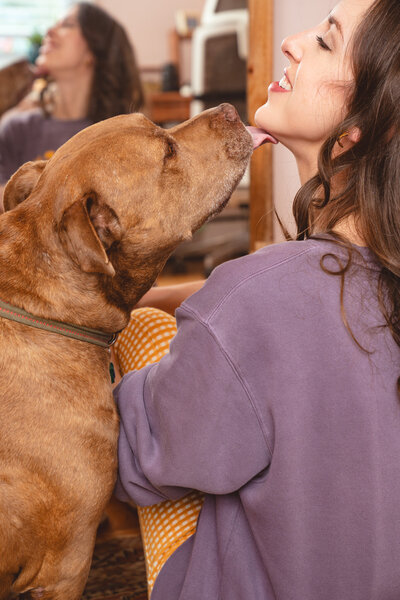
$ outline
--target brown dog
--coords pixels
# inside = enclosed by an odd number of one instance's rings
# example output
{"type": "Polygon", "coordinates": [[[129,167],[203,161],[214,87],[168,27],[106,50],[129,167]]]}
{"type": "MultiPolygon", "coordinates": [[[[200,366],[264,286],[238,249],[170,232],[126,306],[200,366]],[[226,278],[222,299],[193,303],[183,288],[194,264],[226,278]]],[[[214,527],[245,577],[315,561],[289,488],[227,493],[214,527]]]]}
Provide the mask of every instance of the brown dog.
{"type": "MultiPolygon", "coordinates": [[[[94,125],[76,135],[57,151],[49,162],[27,163],[11,178],[4,192],[5,214],[0,217],[0,300],[44,318],[111,333],[122,329],[127,323],[134,304],[151,286],[173,249],[212,215],[220,211],[243,174],[253,148],[252,141],[231,105],[220,105],[171,130],[161,130],[140,114],[116,117],[94,125]]],[[[110,388],[108,349],[0,318],[2,368],[0,393],[0,600],[23,594],[27,597],[60,600],[79,600],[86,581],[98,524],[115,482],[118,421],[110,388]]]]}
{"type": "Polygon", "coordinates": [[[32,66],[26,60],[22,60],[0,69],[0,116],[9,109],[13,107],[27,94],[31,87],[34,80],[34,74],[32,66]]]}

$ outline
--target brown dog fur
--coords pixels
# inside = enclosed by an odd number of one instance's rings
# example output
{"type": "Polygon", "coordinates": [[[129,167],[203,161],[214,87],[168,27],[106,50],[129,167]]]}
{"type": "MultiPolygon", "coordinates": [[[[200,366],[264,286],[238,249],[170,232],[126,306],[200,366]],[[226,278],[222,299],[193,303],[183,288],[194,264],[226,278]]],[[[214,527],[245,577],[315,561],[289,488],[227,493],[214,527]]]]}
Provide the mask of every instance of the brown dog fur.
{"type": "MultiPolygon", "coordinates": [[[[111,332],[123,329],[137,300],[149,289],[174,247],[224,206],[242,175],[252,151],[252,141],[232,107],[223,104],[169,131],[161,130],[141,115],[120,116],[91,126],[63,145],[49,162],[27,163],[12,177],[6,187],[4,201],[7,212],[0,217],[0,299],[42,317],[111,332]]],[[[86,581],[98,523],[115,484],[118,421],[111,392],[108,370],[108,350],[0,318],[2,368],[0,405],[0,600],[18,596],[59,600],[79,600],[86,581]]]]}
{"type": "Polygon", "coordinates": [[[26,60],[21,60],[1,69],[0,70],[0,116],[9,109],[13,107],[27,94],[31,87],[34,80],[34,76],[33,69],[26,60]]]}

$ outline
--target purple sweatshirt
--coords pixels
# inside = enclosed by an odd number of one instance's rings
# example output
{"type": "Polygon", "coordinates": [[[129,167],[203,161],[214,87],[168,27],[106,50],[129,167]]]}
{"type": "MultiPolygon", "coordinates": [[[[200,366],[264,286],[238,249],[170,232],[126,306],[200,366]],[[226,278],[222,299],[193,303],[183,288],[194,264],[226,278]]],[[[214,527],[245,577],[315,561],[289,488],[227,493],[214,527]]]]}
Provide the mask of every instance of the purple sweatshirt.
{"type": "Polygon", "coordinates": [[[5,184],[15,171],[23,164],[28,161],[40,159],[47,159],[63,144],[74,135],[92,123],[88,119],[74,120],[61,120],[45,117],[41,109],[36,109],[12,114],[3,118],[0,123],[0,185],[5,184]]]}
{"type": "MultiPolygon", "coordinates": [[[[158,363],[125,376],[115,392],[121,417],[118,495],[144,505],[181,497],[191,489],[205,491],[206,497],[195,534],[169,558],[156,580],[151,600],[400,600],[400,407],[395,384],[400,372],[400,350],[386,328],[375,297],[379,266],[370,250],[358,247],[345,283],[344,300],[346,315],[353,335],[368,352],[361,350],[343,323],[340,306],[340,277],[325,273],[320,264],[322,256],[332,252],[344,262],[347,254],[327,236],[323,241],[286,242],[217,267],[202,290],[188,299],[177,311],[178,331],[167,356],[158,363]]],[[[329,256],[324,259],[325,267],[338,271],[338,261],[329,256]]]]}

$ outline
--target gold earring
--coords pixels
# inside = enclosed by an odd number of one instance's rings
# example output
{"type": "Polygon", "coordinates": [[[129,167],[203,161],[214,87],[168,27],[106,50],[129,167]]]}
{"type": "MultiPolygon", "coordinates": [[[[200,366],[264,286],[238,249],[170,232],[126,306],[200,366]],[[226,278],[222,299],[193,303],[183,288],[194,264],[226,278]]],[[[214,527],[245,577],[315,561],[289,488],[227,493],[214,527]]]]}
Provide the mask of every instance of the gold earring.
{"type": "Polygon", "coordinates": [[[341,139],[349,135],[349,132],[345,132],[339,136],[337,141],[338,141],[339,146],[342,148],[343,148],[343,146],[341,142],[341,139]]]}

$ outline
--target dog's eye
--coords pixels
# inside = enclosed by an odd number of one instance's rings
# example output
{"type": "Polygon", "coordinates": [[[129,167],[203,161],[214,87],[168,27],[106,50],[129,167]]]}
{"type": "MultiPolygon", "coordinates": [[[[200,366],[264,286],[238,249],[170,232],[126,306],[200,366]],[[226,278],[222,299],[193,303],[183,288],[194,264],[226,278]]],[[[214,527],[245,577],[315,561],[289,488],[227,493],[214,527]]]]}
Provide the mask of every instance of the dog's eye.
{"type": "Polygon", "coordinates": [[[176,155],[177,151],[176,144],[173,140],[170,139],[166,139],[165,151],[165,155],[164,158],[167,159],[173,158],[176,155]]]}

